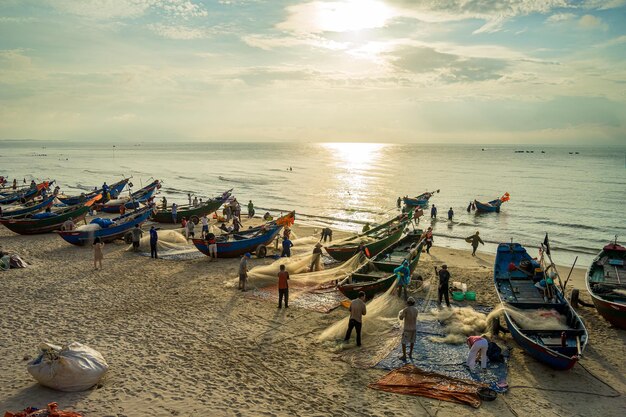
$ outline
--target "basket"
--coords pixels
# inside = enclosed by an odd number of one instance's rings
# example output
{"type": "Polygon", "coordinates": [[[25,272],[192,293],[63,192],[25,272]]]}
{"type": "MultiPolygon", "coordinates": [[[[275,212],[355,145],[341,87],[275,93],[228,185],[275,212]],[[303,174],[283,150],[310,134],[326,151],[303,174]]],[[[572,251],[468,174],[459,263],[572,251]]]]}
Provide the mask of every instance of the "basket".
{"type": "Polygon", "coordinates": [[[476,293],[473,291],[469,291],[465,293],[465,299],[469,301],[476,301],[476,293]]]}
{"type": "Polygon", "coordinates": [[[453,300],[458,301],[462,301],[464,300],[464,296],[463,292],[453,292],[452,295],[453,300]]]}

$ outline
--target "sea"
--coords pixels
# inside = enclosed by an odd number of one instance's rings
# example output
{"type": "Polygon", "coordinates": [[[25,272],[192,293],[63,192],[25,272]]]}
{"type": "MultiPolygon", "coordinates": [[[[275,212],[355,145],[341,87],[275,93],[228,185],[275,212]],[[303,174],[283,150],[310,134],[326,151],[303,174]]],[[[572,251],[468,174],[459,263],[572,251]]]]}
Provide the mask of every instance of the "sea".
{"type": "Polygon", "coordinates": [[[547,232],[555,262],[570,266],[578,256],[577,266],[586,267],[601,248],[617,237],[623,244],[626,240],[626,147],[580,147],[525,145],[498,145],[336,143],[144,142],[0,141],[0,175],[22,181],[54,179],[65,194],[72,195],[131,176],[135,191],[153,178],[163,180],[161,194],[171,202],[186,203],[188,192],[205,200],[231,188],[243,207],[252,200],[258,216],[268,210],[275,215],[295,209],[298,221],[318,227],[328,227],[359,232],[365,223],[379,223],[399,213],[396,204],[398,196],[414,196],[426,191],[437,191],[430,202],[438,208],[437,219],[430,219],[430,208],[425,209],[418,228],[434,227],[435,245],[467,249],[466,237],[478,231],[485,242],[478,250],[494,254],[498,243],[515,241],[526,245],[534,256],[547,232]],[[471,200],[490,201],[506,193],[510,193],[510,201],[504,203],[500,213],[479,214],[465,210],[471,200]],[[454,212],[453,220],[448,222],[447,213],[451,207],[454,212]]]}

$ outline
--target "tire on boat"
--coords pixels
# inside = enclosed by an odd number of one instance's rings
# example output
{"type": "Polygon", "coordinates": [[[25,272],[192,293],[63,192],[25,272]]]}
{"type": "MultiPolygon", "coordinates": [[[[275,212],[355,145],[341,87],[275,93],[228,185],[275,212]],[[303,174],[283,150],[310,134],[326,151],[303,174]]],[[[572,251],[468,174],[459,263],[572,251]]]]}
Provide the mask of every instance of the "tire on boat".
{"type": "Polygon", "coordinates": [[[264,245],[259,245],[256,249],[255,251],[257,258],[265,258],[267,254],[267,247],[264,245]]]}
{"type": "Polygon", "coordinates": [[[124,234],[123,239],[126,244],[132,244],[132,241],[133,237],[132,232],[129,231],[124,234]]]}
{"type": "Polygon", "coordinates": [[[199,217],[195,215],[194,215],[190,217],[190,219],[193,223],[197,225],[200,221],[199,217]]]}

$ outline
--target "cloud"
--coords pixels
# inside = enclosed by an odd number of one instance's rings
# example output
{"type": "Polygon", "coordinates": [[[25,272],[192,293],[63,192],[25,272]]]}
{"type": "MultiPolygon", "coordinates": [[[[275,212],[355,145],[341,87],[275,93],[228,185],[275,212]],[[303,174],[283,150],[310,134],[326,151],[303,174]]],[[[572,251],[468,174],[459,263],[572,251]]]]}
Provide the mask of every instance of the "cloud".
{"type": "Polygon", "coordinates": [[[593,30],[593,29],[608,30],[608,25],[601,19],[592,15],[588,14],[584,15],[579,19],[578,24],[581,28],[593,30]]]}
{"type": "Polygon", "coordinates": [[[68,13],[82,17],[99,20],[129,18],[136,18],[145,14],[150,10],[167,15],[175,17],[187,18],[207,16],[207,12],[204,7],[195,3],[191,0],[49,0],[50,5],[63,12],[68,13]]]}
{"type": "Polygon", "coordinates": [[[213,30],[205,28],[192,27],[181,25],[153,24],[149,24],[148,28],[163,38],[175,40],[188,40],[208,38],[213,35],[213,30]]]}
{"type": "Polygon", "coordinates": [[[551,23],[561,22],[566,21],[572,20],[577,17],[576,16],[575,14],[571,13],[559,13],[549,16],[546,20],[546,22],[551,23]]]}
{"type": "Polygon", "coordinates": [[[310,46],[333,50],[344,50],[348,48],[349,44],[345,42],[339,42],[324,38],[320,36],[311,34],[307,35],[292,36],[279,36],[257,35],[246,35],[241,38],[248,45],[252,47],[267,50],[300,46],[310,46]]]}

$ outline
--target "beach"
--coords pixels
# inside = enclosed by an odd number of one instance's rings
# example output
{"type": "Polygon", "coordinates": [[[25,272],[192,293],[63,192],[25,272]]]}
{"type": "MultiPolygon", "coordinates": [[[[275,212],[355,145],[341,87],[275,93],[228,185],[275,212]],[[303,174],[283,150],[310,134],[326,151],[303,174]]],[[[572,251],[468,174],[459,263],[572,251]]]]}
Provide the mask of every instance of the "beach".
{"type": "MultiPolygon", "coordinates": [[[[484,402],[479,409],[425,398],[387,393],[366,388],[387,372],[377,369],[357,369],[340,360],[335,352],[316,342],[317,336],[330,325],[348,314],[342,306],[327,314],[297,308],[277,309],[275,299],[264,303],[223,284],[236,278],[239,259],[225,259],[210,263],[206,257],[187,260],[155,260],[127,251],[128,245],[119,240],[104,247],[104,270],[93,271],[91,247],[72,247],[55,235],[18,236],[2,227],[0,241],[3,249],[20,255],[31,266],[0,273],[2,288],[0,330],[0,411],[17,411],[29,406],[43,407],[54,400],[63,408],[80,411],[86,416],[296,415],[301,416],[423,416],[475,415],[480,416],[623,416],[625,411],[626,375],[626,333],[612,327],[591,308],[578,308],[588,330],[590,342],[581,361],[571,371],[554,371],[526,355],[507,335],[505,343],[513,348],[509,365],[509,391],[493,402],[484,402]],[[111,368],[98,386],[86,392],[64,393],[39,386],[26,371],[26,362],[37,354],[37,346],[44,341],[62,344],[79,341],[101,352],[111,368]],[[608,397],[618,392],[622,397],[608,397]]],[[[492,277],[493,255],[481,251],[474,259],[469,251],[434,246],[430,255],[424,253],[415,272],[425,279],[433,277],[433,265],[448,264],[453,280],[463,281],[477,293],[477,303],[493,307],[498,304],[492,277]]],[[[590,300],[584,289],[584,270],[576,268],[572,280],[584,299],[590,300]]],[[[299,238],[312,234],[315,228],[295,224],[294,231],[299,238]]],[[[268,264],[272,260],[252,258],[249,266],[268,264]]],[[[567,276],[568,269],[562,266],[560,273],[567,276]]]]}

